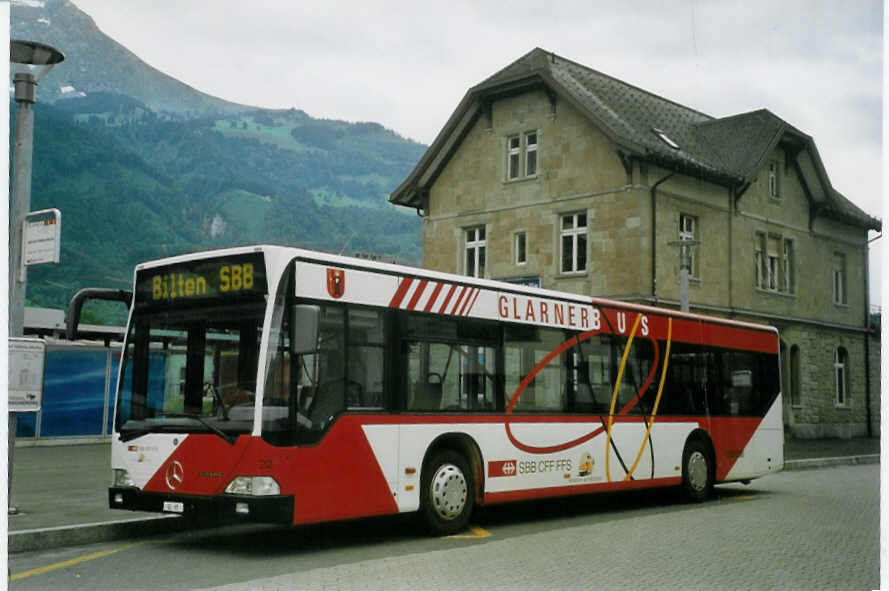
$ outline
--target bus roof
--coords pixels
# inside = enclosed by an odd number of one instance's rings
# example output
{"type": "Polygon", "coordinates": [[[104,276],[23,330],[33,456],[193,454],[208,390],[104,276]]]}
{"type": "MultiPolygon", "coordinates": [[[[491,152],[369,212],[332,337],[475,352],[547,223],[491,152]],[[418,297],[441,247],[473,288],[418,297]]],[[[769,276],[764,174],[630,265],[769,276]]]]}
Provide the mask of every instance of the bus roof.
{"type": "Polygon", "coordinates": [[[308,262],[316,262],[349,268],[358,268],[393,275],[422,279],[444,281],[461,285],[469,285],[484,289],[591,304],[648,313],[736,326],[751,329],[779,333],[773,326],[680,311],[648,305],[582,295],[549,289],[532,287],[496,280],[457,275],[410,266],[374,261],[288,246],[262,244],[194,252],[140,263],[136,266],[135,271],[201,259],[259,252],[274,252],[279,255],[308,262]]]}

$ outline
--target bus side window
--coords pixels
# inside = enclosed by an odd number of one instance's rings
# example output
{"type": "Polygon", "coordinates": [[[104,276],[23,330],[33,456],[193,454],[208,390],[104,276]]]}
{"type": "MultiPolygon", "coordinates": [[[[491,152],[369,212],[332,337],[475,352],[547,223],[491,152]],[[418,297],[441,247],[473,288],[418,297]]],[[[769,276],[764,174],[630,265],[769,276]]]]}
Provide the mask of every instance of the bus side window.
{"type": "Polygon", "coordinates": [[[348,363],[346,381],[346,403],[349,408],[382,408],[384,403],[383,398],[383,388],[386,358],[385,351],[387,340],[383,311],[367,308],[350,308],[348,312],[348,363]]]}
{"type": "Polygon", "coordinates": [[[499,339],[499,331],[493,322],[464,318],[444,318],[421,314],[405,314],[400,316],[403,333],[402,349],[405,355],[407,396],[405,402],[406,410],[433,411],[492,411],[496,409],[497,355],[496,343],[499,339]]]}
{"type": "MultiPolygon", "coordinates": [[[[681,343],[673,343],[667,374],[667,380],[660,405],[658,414],[679,415],[688,415],[705,414],[707,406],[704,397],[705,392],[707,367],[705,355],[699,346],[681,343]]],[[[712,410],[712,400],[710,406],[712,410]]]]}
{"type": "Polygon", "coordinates": [[[407,410],[441,411],[443,384],[443,378],[440,373],[431,371],[430,367],[440,368],[440,364],[431,361],[432,354],[431,350],[435,350],[434,356],[437,360],[441,356],[440,345],[422,342],[412,342],[407,345],[408,384],[407,405],[407,410]]]}
{"type": "Polygon", "coordinates": [[[322,307],[319,332],[319,352],[315,356],[317,379],[315,386],[315,393],[310,410],[310,418],[315,425],[325,423],[345,408],[345,362],[343,358],[345,349],[344,313],[342,308],[333,306],[322,307]]]}
{"type": "Polygon", "coordinates": [[[561,330],[519,325],[507,325],[505,332],[505,378],[507,405],[516,394],[521,383],[531,372],[535,372],[534,376],[518,396],[515,402],[514,410],[518,412],[561,411],[567,410],[568,402],[567,390],[568,380],[568,353],[560,355],[541,367],[537,366],[567,339],[566,333],[561,330]]]}
{"type": "Polygon", "coordinates": [[[407,350],[408,380],[407,409],[412,410],[434,411],[439,410],[494,410],[495,372],[496,353],[495,348],[455,343],[423,342],[409,342],[407,350]]]}
{"type": "Polygon", "coordinates": [[[597,335],[581,343],[573,350],[571,373],[574,397],[572,411],[579,413],[596,413],[607,412],[612,389],[611,384],[611,352],[610,335],[597,335]]]}

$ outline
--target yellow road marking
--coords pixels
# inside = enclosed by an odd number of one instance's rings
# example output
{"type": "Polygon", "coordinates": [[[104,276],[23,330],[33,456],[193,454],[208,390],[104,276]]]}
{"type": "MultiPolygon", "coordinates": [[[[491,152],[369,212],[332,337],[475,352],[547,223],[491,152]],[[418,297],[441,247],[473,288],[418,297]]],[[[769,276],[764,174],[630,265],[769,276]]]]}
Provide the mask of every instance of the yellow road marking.
{"type": "Polygon", "coordinates": [[[744,501],[751,500],[757,498],[757,495],[749,494],[745,494],[741,495],[728,497],[724,497],[730,501],[744,501]]]}
{"type": "Polygon", "coordinates": [[[490,537],[491,533],[480,527],[476,526],[469,526],[469,529],[474,533],[470,534],[459,534],[455,535],[447,536],[447,538],[456,539],[478,539],[490,537]]]}
{"type": "Polygon", "coordinates": [[[14,574],[9,577],[9,581],[12,582],[33,576],[47,573],[59,569],[64,568],[85,562],[105,557],[131,548],[140,545],[142,542],[122,546],[118,548],[93,553],[89,554],[65,561],[29,570],[14,574]]]}

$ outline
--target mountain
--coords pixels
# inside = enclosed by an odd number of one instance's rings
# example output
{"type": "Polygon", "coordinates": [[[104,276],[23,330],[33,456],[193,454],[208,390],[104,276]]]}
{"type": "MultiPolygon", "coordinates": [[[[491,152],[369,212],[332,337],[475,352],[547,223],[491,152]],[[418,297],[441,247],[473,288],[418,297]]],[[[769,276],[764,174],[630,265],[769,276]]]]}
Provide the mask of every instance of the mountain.
{"type": "Polygon", "coordinates": [[[12,4],[12,38],[35,40],[61,48],[67,58],[40,83],[36,105],[32,192],[32,209],[56,207],[63,211],[61,263],[29,269],[28,304],[63,308],[76,290],[84,286],[123,287],[131,280],[133,267],[140,261],[197,250],[255,243],[276,243],[350,254],[361,251],[412,265],[420,261],[420,224],[418,216],[387,203],[388,194],[406,177],[426,148],[374,122],[354,123],[313,118],[299,109],[271,110],[237,105],[202,93],[154,69],[101,32],[90,17],[65,0],[14,0],[12,4]]]}
{"type": "Polygon", "coordinates": [[[238,112],[252,108],[223,100],[203,93],[151,67],[127,49],[103,33],[89,16],[67,0],[11,0],[11,38],[43,42],[59,49],[65,54],[65,60],[51,71],[38,87],[38,100],[52,102],[59,99],[97,92],[111,92],[136,98],[155,112],[194,116],[238,112]]]}

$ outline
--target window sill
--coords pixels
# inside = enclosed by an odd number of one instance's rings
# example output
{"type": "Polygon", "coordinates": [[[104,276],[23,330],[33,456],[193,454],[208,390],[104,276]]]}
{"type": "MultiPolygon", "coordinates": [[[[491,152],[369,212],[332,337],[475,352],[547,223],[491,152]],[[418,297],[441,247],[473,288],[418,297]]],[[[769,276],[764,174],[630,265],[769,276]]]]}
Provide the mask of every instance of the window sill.
{"type": "Polygon", "coordinates": [[[850,308],[849,304],[845,303],[841,303],[834,301],[833,303],[834,307],[840,309],[845,310],[849,310],[850,308]]]}
{"type": "Polygon", "coordinates": [[[767,295],[776,296],[783,298],[790,299],[796,299],[797,295],[796,293],[765,289],[760,287],[755,287],[755,291],[758,293],[767,295]]]}
{"type": "Polygon", "coordinates": [[[575,271],[571,272],[561,271],[556,277],[556,279],[569,279],[582,278],[587,276],[587,270],[581,271],[575,271]]]}
{"type": "Polygon", "coordinates": [[[835,404],[834,409],[835,407],[835,410],[847,411],[851,411],[853,408],[849,405],[839,405],[835,404]]]}
{"type": "Polygon", "coordinates": [[[502,182],[504,187],[508,185],[531,181],[536,181],[540,179],[539,173],[534,175],[513,179],[507,179],[502,182]]]}

